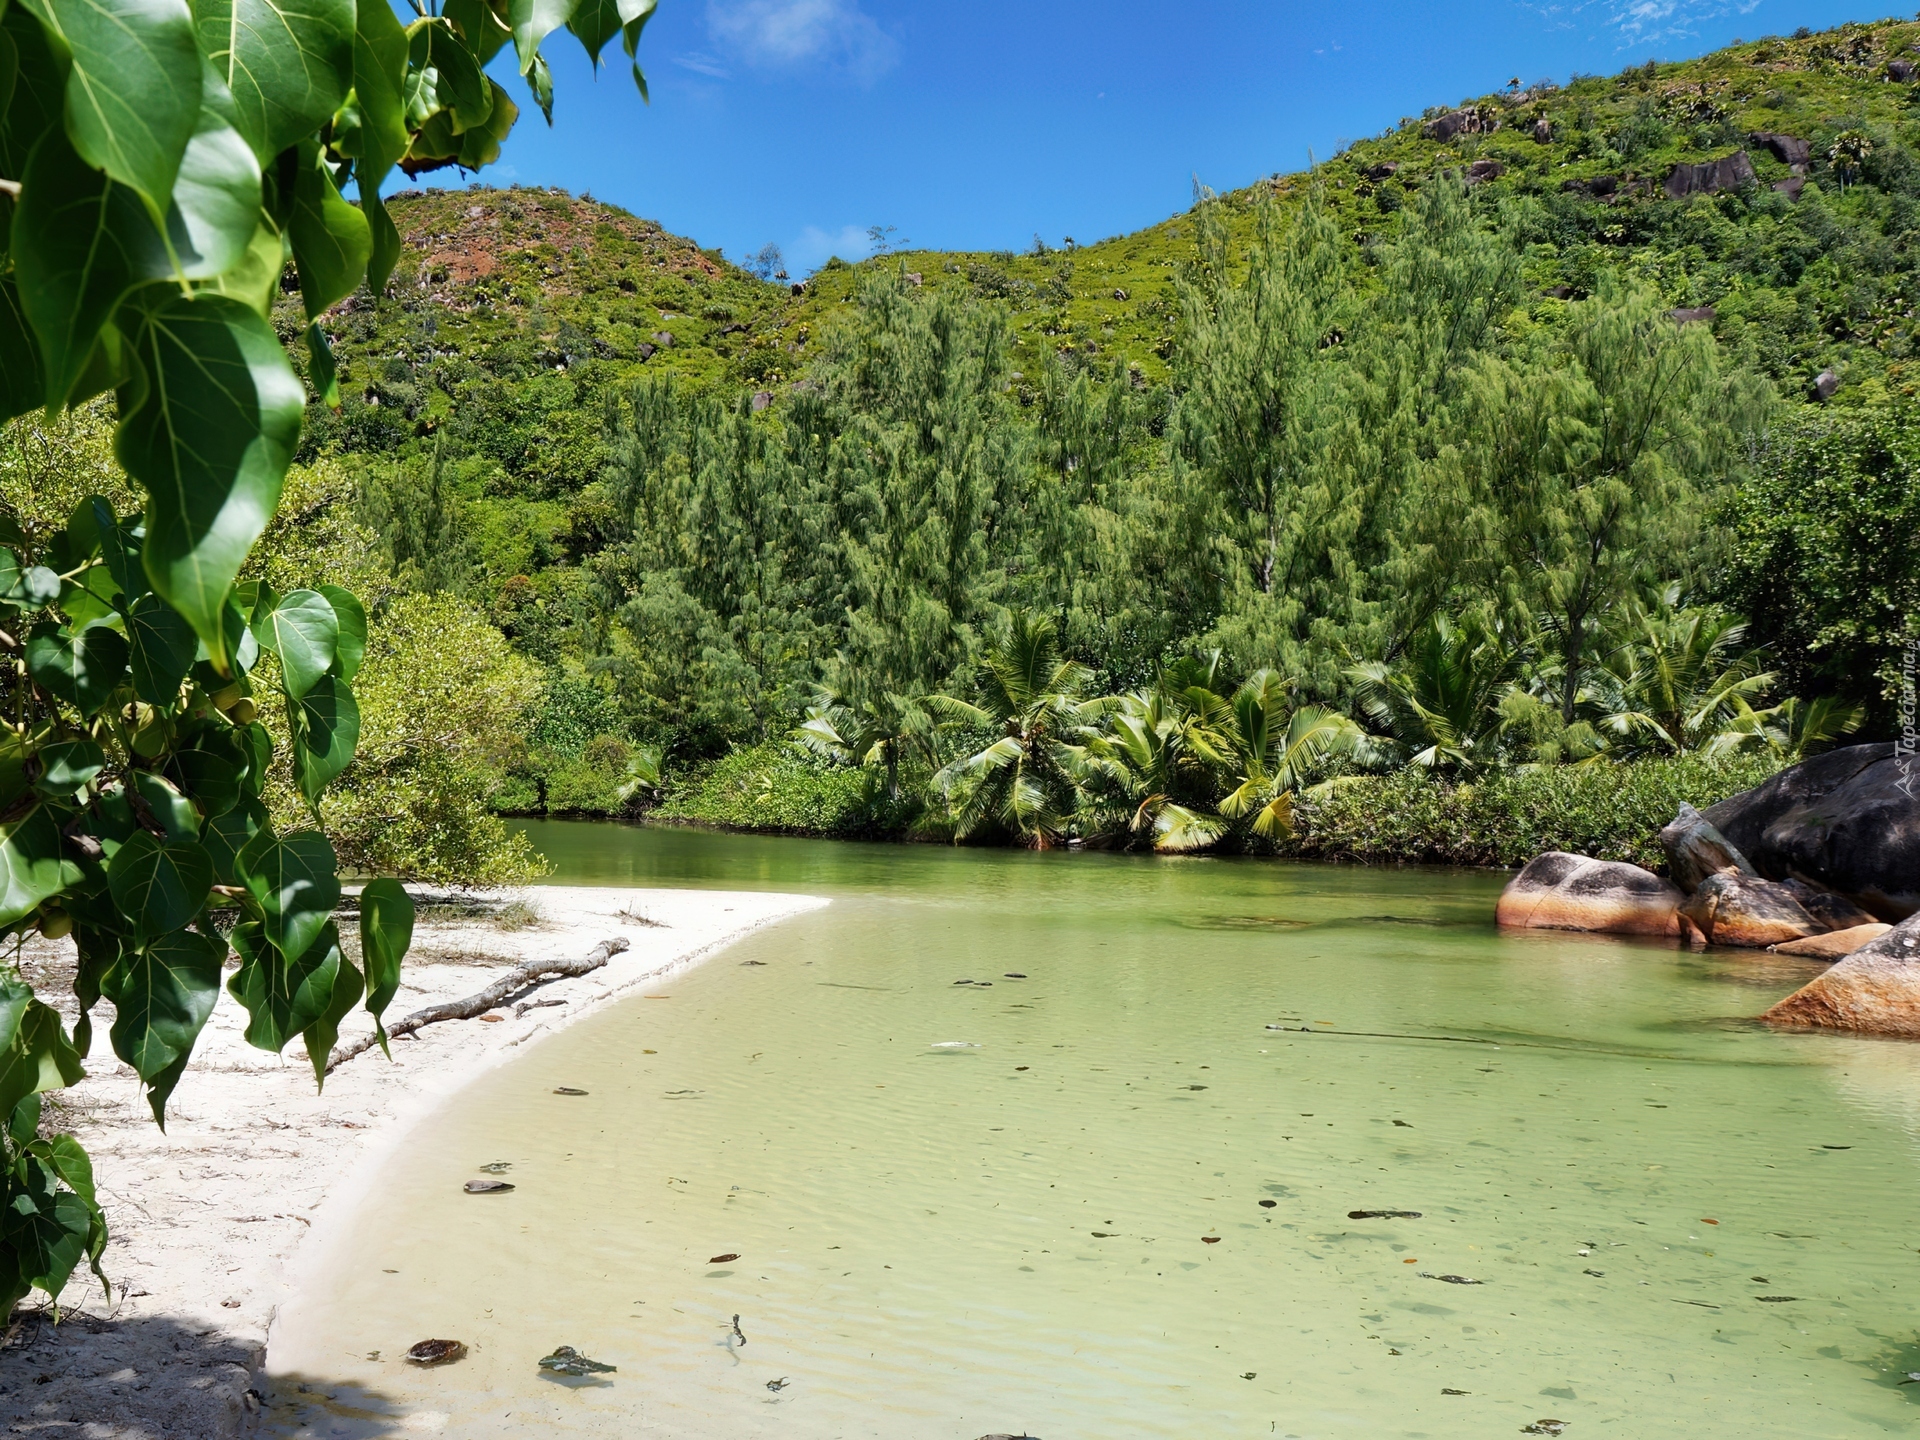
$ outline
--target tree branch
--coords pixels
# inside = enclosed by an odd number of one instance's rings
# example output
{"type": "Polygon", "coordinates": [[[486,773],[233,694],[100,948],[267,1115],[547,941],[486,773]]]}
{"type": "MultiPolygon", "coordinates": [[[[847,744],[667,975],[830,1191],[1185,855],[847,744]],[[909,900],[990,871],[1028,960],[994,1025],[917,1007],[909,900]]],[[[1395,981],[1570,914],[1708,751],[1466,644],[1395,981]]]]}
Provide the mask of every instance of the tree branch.
{"type": "MultiPolygon", "coordinates": [[[[412,1033],[430,1024],[448,1020],[475,1018],[503,1004],[524,991],[552,979],[578,977],[605,966],[612,957],[631,948],[623,936],[603,941],[584,957],[570,960],[531,961],[516,967],[499,980],[474,995],[421,1009],[394,1023],[387,1032],[392,1038],[412,1033]]],[[[335,1050],[328,1060],[328,1072],[377,1044],[377,1035],[370,1035],[335,1050]]]]}

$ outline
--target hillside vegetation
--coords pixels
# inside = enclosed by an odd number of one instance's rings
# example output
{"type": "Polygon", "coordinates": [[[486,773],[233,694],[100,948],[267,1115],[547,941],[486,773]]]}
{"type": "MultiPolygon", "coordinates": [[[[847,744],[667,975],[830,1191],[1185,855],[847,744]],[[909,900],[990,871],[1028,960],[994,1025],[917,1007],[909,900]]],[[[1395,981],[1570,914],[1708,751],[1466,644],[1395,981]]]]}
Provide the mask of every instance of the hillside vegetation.
{"type": "Polygon", "coordinates": [[[1428,110],[1302,174],[1273,177],[1130,236],[1016,253],[912,252],[830,263],[801,286],[763,279],[612,207],[542,189],[403,192],[388,203],[406,247],[387,299],[354,296],[325,317],[342,371],[340,411],[310,407],[304,457],[330,457],[403,589],[452,592],[479,606],[548,675],[546,710],[501,805],[614,811],[655,792],[656,753],[671,774],[745,744],[784,744],[810,705],[868,740],[815,746],[820,765],[885,765],[890,779],[872,814],[940,833],[1067,833],[1141,826],[1140,796],[1173,795],[1208,815],[1263,760],[1213,734],[1220,755],[1117,753],[1112,706],[1057,720],[1033,828],[1011,812],[965,818],[1000,770],[952,768],[1007,721],[981,709],[982,664],[1040,620],[1076,677],[1072,700],[1195,692],[1138,722],[1165,742],[1270,671],[1275,722],[1318,706],[1367,742],[1322,747],[1270,791],[1415,763],[1434,776],[1721,749],[1785,754],[1895,722],[1901,648],[1920,604],[1912,271],[1920,228],[1920,25],[1888,22],[1739,45],[1698,60],[1506,91],[1428,110]],[[1170,666],[1218,667],[1169,691],[1170,666]]]}

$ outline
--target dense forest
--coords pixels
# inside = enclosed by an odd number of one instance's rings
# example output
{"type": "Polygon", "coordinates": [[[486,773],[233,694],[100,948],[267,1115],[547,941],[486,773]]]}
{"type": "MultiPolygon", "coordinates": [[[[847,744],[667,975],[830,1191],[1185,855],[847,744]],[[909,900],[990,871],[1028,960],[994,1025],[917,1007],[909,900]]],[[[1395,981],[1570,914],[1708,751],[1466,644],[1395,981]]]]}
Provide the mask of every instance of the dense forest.
{"type": "Polygon", "coordinates": [[[1813,747],[1897,730],[1920,604],[1914,297],[1920,222],[1920,25],[1888,22],[1738,45],[1700,60],[1507,90],[1409,119],[1316,168],[1215,196],[1138,235],[1003,254],[880,253],[792,284],[765,255],[751,272],[608,206],[540,189],[404,192],[389,203],[406,247],[388,298],[351,297],[328,314],[343,403],[308,407],[302,496],[276,553],[299,555],[309,532],[359,536],[379,612],[421,618],[426,596],[498,637],[510,743],[481,747],[472,772],[497,811],[665,812],[806,830],[1160,845],[1285,844],[1338,831],[1318,852],[1506,861],[1553,826],[1529,822],[1481,848],[1367,840],[1390,816],[1497,793],[1509,818],[1551,790],[1602,829],[1607,796],[1711,797],[1813,747]]]}

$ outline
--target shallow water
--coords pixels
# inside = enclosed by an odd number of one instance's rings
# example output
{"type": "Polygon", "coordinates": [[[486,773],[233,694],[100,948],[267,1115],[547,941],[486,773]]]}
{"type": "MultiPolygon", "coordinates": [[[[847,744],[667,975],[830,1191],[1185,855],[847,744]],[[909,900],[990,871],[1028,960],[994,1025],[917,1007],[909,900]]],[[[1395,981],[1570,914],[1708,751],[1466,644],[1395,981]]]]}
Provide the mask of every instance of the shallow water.
{"type": "Polygon", "coordinates": [[[1813,972],[1776,960],[1574,936],[1498,935],[1488,922],[1500,878],[1466,873],[842,845],[548,823],[535,828],[562,881],[809,889],[835,904],[750,938],[666,987],[585,1021],[466,1091],[421,1132],[328,1259],[332,1287],[288,1308],[274,1333],[277,1435],[953,1437],[1489,1436],[1556,1418],[1572,1436],[1871,1436],[1911,1429],[1920,1273],[1912,1213],[1920,1160],[1920,1047],[1761,1032],[1744,1021],[1813,972]],[[543,1378],[535,1361],[562,1343],[619,1369],[595,1382],[543,1378]],[[465,1339],[466,1361],[422,1372],[397,1358],[427,1335],[465,1339]],[[516,1191],[472,1198],[460,1186],[501,1160],[516,1191]],[[1349,1219],[1351,1210],[1418,1210],[1418,1218],[1349,1219]]]}

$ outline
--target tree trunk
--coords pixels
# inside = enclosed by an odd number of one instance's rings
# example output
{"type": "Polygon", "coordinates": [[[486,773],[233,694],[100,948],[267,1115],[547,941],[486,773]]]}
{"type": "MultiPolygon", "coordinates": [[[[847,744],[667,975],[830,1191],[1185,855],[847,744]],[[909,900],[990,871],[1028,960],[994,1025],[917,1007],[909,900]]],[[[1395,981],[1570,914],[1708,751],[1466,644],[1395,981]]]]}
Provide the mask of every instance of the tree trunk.
{"type": "MultiPolygon", "coordinates": [[[[449,1001],[414,1012],[389,1027],[387,1034],[392,1037],[413,1033],[427,1025],[445,1020],[474,1018],[502,1004],[523,991],[551,979],[576,977],[605,966],[611,957],[629,950],[629,942],[622,936],[603,941],[584,957],[571,960],[531,961],[517,967],[485,989],[464,999],[449,1001]]],[[[328,1072],[378,1043],[377,1033],[336,1049],[328,1059],[328,1072]]]]}

